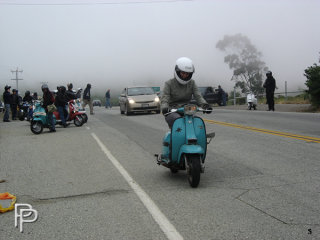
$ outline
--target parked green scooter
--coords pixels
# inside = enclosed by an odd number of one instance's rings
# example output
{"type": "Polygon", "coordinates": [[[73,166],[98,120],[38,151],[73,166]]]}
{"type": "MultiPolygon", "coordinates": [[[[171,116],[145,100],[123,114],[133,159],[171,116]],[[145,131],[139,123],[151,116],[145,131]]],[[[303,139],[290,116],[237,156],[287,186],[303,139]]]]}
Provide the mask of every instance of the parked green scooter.
{"type": "MultiPolygon", "coordinates": [[[[41,102],[39,101],[35,101],[34,105],[33,116],[30,127],[31,131],[35,134],[39,134],[42,133],[44,127],[45,128],[50,128],[50,126],[47,115],[45,109],[41,106],[41,102]]],[[[53,119],[55,125],[56,123],[56,119],[53,113],[53,119]]]]}
{"type": "Polygon", "coordinates": [[[158,165],[162,165],[170,169],[172,173],[176,173],[180,170],[187,170],[188,179],[190,186],[194,188],[198,186],[200,181],[200,174],[204,172],[204,166],[207,150],[207,146],[215,135],[215,133],[206,134],[206,130],[204,122],[201,117],[195,116],[196,112],[201,111],[211,113],[212,110],[206,110],[192,104],[176,109],[172,109],[171,112],[177,112],[183,116],[180,118],[176,119],[172,127],[171,131],[167,132],[163,140],[162,154],[155,154],[158,165]]]}

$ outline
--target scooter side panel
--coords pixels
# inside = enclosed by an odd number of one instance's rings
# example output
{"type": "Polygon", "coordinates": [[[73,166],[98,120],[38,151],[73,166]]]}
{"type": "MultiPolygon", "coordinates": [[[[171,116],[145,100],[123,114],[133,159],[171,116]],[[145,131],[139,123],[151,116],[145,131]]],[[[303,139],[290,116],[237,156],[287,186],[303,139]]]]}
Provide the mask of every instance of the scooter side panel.
{"type": "Polygon", "coordinates": [[[162,157],[168,159],[169,159],[170,149],[171,136],[171,132],[169,132],[171,131],[167,132],[163,139],[162,148],[162,157]]]}
{"type": "Polygon", "coordinates": [[[206,130],[204,121],[199,117],[195,117],[194,120],[194,128],[195,134],[197,138],[197,142],[199,146],[200,145],[204,151],[203,157],[203,161],[205,158],[207,149],[207,145],[206,130]]]}
{"type": "Polygon", "coordinates": [[[185,144],[185,137],[186,133],[185,120],[184,118],[179,118],[177,119],[176,119],[172,127],[171,134],[171,161],[174,163],[178,163],[179,161],[179,155],[180,147],[185,144]]]}

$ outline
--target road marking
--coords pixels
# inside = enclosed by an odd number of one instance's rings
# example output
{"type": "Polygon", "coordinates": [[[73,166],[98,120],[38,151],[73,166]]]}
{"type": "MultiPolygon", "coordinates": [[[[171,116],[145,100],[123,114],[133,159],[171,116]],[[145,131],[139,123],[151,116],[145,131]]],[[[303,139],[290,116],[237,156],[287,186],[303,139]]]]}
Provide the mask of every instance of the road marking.
{"type": "Polygon", "coordinates": [[[308,142],[320,143],[320,138],[307,136],[300,135],[288,133],[277,131],[270,130],[266,129],[262,129],[258,128],[235,124],[225,122],[217,121],[206,119],[204,119],[204,121],[209,123],[222,125],[225,126],[243,129],[251,131],[253,131],[268,134],[290,138],[294,139],[301,140],[308,142]]]}
{"type": "Polygon", "coordinates": [[[86,126],[87,130],[90,130],[90,127],[86,126]]]}
{"type": "Polygon", "coordinates": [[[173,225],[170,222],[144,190],[139,186],[125,169],[100,140],[95,133],[91,133],[91,134],[101,148],[102,150],[112,163],[117,169],[127,182],[137,195],[141,201],[147,209],[153,218],[155,220],[169,240],[183,240],[183,238],[173,225]]]}

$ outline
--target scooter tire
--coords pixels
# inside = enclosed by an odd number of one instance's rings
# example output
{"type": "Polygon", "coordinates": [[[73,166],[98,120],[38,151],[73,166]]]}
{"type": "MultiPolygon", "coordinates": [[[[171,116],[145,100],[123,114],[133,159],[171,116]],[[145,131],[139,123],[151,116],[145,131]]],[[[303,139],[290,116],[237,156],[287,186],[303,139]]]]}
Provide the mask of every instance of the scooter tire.
{"type": "Polygon", "coordinates": [[[175,174],[179,172],[179,170],[175,168],[170,168],[171,173],[175,174]]]}
{"type": "Polygon", "coordinates": [[[30,127],[30,128],[32,132],[32,133],[37,134],[38,134],[42,133],[43,129],[43,124],[39,121],[32,121],[30,127]]]}
{"type": "Polygon", "coordinates": [[[191,187],[194,188],[198,187],[200,181],[201,167],[201,162],[200,164],[201,158],[200,160],[200,155],[185,155],[186,160],[186,164],[188,164],[187,170],[188,180],[191,187]]]}
{"type": "Polygon", "coordinates": [[[76,117],[75,115],[74,122],[75,126],[79,127],[83,125],[84,123],[82,116],[78,115],[76,117]]]}
{"type": "Polygon", "coordinates": [[[82,114],[81,116],[83,120],[83,123],[87,123],[88,119],[88,117],[86,113],[82,114]]]}

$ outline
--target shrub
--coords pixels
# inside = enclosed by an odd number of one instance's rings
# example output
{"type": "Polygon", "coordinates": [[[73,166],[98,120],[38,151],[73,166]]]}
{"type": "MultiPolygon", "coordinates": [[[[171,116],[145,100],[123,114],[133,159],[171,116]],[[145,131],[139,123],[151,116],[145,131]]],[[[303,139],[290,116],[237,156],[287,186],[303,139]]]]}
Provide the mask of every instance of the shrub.
{"type": "Polygon", "coordinates": [[[313,64],[315,65],[308,67],[309,68],[305,69],[305,73],[304,75],[307,79],[307,80],[305,84],[308,88],[307,92],[310,96],[310,100],[312,105],[316,107],[320,107],[320,66],[316,65],[318,64],[313,64]]]}

